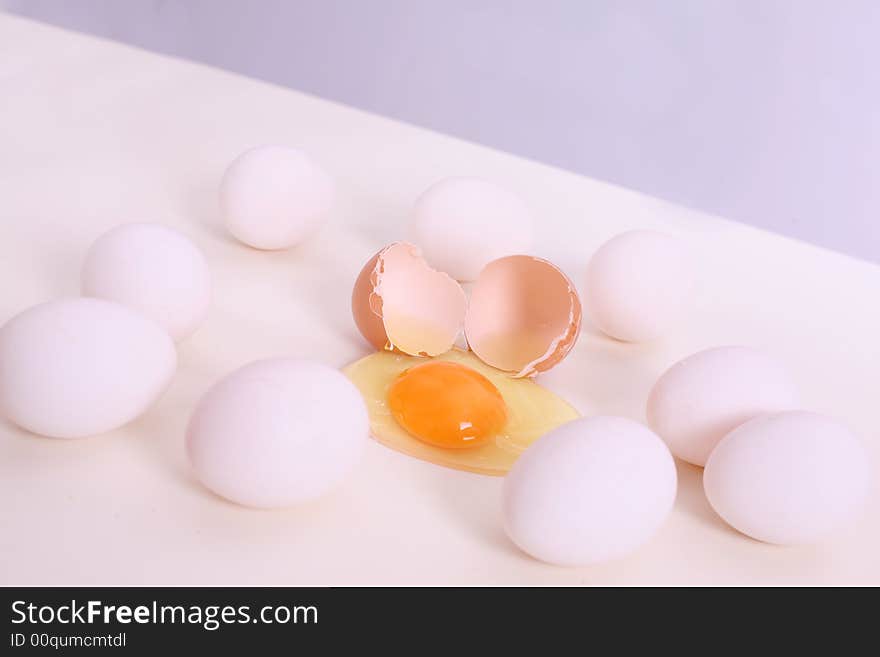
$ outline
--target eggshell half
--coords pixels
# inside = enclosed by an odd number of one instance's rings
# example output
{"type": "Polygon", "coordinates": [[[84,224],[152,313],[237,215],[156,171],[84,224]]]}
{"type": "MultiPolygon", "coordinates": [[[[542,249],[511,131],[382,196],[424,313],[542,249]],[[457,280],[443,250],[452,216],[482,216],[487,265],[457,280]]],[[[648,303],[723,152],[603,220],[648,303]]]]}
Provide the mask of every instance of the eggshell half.
{"type": "Polygon", "coordinates": [[[703,350],[676,363],[657,380],[649,396],[647,407],[648,423],[666,442],[675,456],[702,467],[718,442],[734,428],[759,415],[798,408],[797,389],[787,371],[775,359],[759,350],[738,346],[726,346],[703,350]]]}
{"type": "Polygon", "coordinates": [[[47,302],[33,307],[12,318],[0,331],[0,411],[12,422],[35,433],[55,438],[77,438],[113,430],[133,420],[153,404],[167,387],[176,368],[177,359],[174,343],[161,327],[141,314],[118,303],[92,298],[73,298],[47,302]]]}
{"type": "Polygon", "coordinates": [[[446,352],[452,347],[461,330],[467,306],[466,296],[460,285],[448,275],[431,269],[422,257],[419,248],[404,242],[395,242],[383,249],[365,265],[355,283],[352,296],[352,311],[355,322],[362,335],[377,349],[393,348],[410,355],[433,356],[446,352]]]}
{"type": "Polygon", "coordinates": [[[565,274],[550,262],[533,256],[518,255],[504,257],[491,262],[483,269],[474,285],[465,322],[465,333],[469,346],[480,359],[492,366],[511,373],[516,377],[529,376],[548,370],[564,358],[574,345],[579,335],[582,313],[581,304],[575,287],[565,274]]]}
{"type": "Polygon", "coordinates": [[[634,421],[622,417],[601,416],[574,420],[547,433],[526,450],[513,466],[503,485],[503,516],[506,533],[519,547],[537,559],[562,566],[582,566],[627,556],[651,538],[667,518],[676,496],[677,476],[673,459],[663,441],[646,427],[634,421]]]}
{"type": "Polygon", "coordinates": [[[821,540],[852,519],[863,507],[869,491],[869,459],[860,441],[845,427],[836,421],[818,414],[804,411],[790,411],[755,418],[735,429],[720,442],[709,458],[704,471],[704,488],[710,504],[723,519],[739,531],[761,541],[778,544],[803,544],[821,540]]]}

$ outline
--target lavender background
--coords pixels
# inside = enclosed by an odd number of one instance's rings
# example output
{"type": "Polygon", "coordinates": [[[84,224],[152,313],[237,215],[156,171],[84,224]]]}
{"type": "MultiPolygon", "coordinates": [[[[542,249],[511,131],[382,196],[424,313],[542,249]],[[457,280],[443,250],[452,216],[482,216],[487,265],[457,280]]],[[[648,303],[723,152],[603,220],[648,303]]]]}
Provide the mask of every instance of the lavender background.
{"type": "Polygon", "coordinates": [[[880,261],[880,5],[871,0],[680,0],[658,1],[296,0],[0,0],[0,9],[243,73],[569,169],[868,259],[880,261]]]}

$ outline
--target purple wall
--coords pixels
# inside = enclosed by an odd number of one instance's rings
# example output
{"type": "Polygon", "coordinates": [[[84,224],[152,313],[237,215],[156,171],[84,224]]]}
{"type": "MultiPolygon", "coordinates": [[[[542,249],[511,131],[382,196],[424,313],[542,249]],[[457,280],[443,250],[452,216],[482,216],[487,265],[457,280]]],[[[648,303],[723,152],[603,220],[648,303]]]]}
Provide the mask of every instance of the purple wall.
{"type": "Polygon", "coordinates": [[[0,0],[0,7],[35,18],[227,68],[482,143],[880,262],[880,3],[869,0],[731,1],[674,0],[670,2],[583,1],[517,2],[354,0],[245,1],[235,0],[126,0],[0,0]]]}

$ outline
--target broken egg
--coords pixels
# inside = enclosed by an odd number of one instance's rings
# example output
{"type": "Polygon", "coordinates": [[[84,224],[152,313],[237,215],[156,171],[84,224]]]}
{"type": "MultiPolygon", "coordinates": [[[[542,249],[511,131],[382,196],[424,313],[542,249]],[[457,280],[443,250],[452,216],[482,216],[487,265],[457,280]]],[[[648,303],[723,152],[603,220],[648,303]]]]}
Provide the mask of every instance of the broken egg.
{"type": "Polygon", "coordinates": [[[470,349],[485,363],[516,377],[530,376],[553,367],[571,350],[580,332],[581,306],[575,287],[561,270],[546,260],[524,255],[502,257],[488,264],[476,279],[469,304],[461,286],[446,274],[430,268],[417,247],[404,242],[395,242],[382,250],[365,265],[355,284],[352,297],[352,310],[356,325],[364,337],[377,349],[395,349],[408,355],[435,356],[450,350],[463,328],[470,349]]]}
{"type": "Polygon", "coordinates": [[[385,446],[424,461],[456,469],[496,476],[505,474],[525,449],[547,432],[580,416],[574,408],[558,396],[529,379],[516,379],[484,363],[472,353],[456,348],[434,358],[420,358],[387,351],[375,352],[342,370],[360,391],[366,403],[373,437],[385,446]]]}
{"type": "Polygon", "coordinates": [[[550,262],[533,256],[519,255],[504,257],[491,262],[483,269],[474,285],[465,322],[465,333],[470,349],[485,363],[518,377],[529,376],[548,370],[564,358],[574,345],[579,335],[582,311],[580,301],[574,286],[564,273],[550,262]]]}
{"type": "Polygon", "coordinates": [[[460,333],[467,305],[465,293],[458,283],[447,275],[430,268],[422,257],[419,248],[404,242],[395,242],[381,250],[365,265],[355,284],[352,297],[352,311],[355,322],[362,335],[377,349],[392,348],[411,355],[433,356],[449,350],[460,333]]]}
{"type": "Polygon", "coordinates": [[[579,416],[566,402],[527,378],[556,364],[570,351],[580,333],[581,305],[572,282],[550,262],[527,255],[498,257],[483,268],[473,286],[470,303],[458,282],[429,266],[416,246],[398,241],[381,250],[364,266],[353,288],[352,313],[362,335],[379,351],[352,364],[344,371],[360,390],[369,408],[372,435],[386,446],[431,463],[484,474],[504,475],[527,446],[551,429],[579,416]],[[470,351],[452,348],[463,329],[470,351]]]}

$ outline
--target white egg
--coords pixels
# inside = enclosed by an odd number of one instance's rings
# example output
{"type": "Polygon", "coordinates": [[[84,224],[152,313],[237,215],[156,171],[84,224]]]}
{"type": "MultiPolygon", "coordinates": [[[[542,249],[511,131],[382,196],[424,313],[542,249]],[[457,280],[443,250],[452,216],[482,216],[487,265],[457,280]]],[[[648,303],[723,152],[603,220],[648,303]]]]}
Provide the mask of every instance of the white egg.
{"type": "Polygon", "coordinates": [[[588,266],[585,289],[585,306],[592,320],[601,331],[619,340],[630,342],[650,341],[661,337],[676,325],[683,322],[694,281],[693,269],[686,251],[676,239],[663,233],[638,229],[618,235],[601,246],[591,259],[588,266]]]}
{"type": "Polygon", "coordinates": [[[341,372],[316,362],[291,358],[278,358],[254,362],[239,369],[215,384],[200,401],[190,421],[186,438],[187,452],[195,473],[205,486],[219,495],[242,505],[264,508],[283,507],[311,500],[326,493],[342,481],[359,460],[368,435],[368,420],[365,405],[359,392],[341,372]]]}
{"type": "Polygon", "coordinates": [[[800,411],[790,411],[755,418],[729,433],[712,452],[704,470],[704,488],[710,504],[725,521],[741,532],[761,541],[778,544],[803,544],[820,540],[853,519],[863,507],[869,491],[869,459],[859,440],[845,427],[836,421],[815,413],[800,411]]]}
{"type": "Polygon", "coordinates": [[[116,429],[141,415],[166,389],[175,371],[177,358],[173,342],[162,328],[139,313],[114,302],[89,298],[73,298],[48,302],[33,307],[12,318],[0,330],[0,410],[10,421],[34,433],[57,438],[83,437],[116,429]]]}
{"type": "Polygon", "coordinates": [[[281,146],[263,146],[247,151],[234,160],[225,173],[220,188],[220,206],[227,228],[237,239],[255,248],[268,250],[285,249],[301,243],[319,229],[333,205],[334,197],[334,184],[329,175],[303,151],[281,146]]]}
{"type": "Polygon", "coordinates": [[[209,308],[211,297],[211,278],[207,262],[201,251],[184,235],[170,227],[152,223],[130,223],[115,227],[98,238],[87,253],[81,276],[82,294],[118,302],[141,312],[159,324],[177,341],[194,332],[202,322],[209,308]]]}
{"type": "Polygon", "coordinates": [[[574,420],[544,435],[522,454],[506,477],[503,488],[503,510],[505,529],[510,537],[521,549],[540,560],[557,565],[580,566],[620,558],[634,551],[650,539],[668,516],[676,496],[677,476],[673,460],[663,441],[643,425],[621,417],[601,416],[574,420]]]}
{"type": "Polygon", "coordinates": [[[788,373],[781,364],[761,351],[747,347],[725,346],[705,350],[694,354],[673,365],[655,383],[647,402],[647,419],[652,429],[665,440],[674,455],[692,464],[703,466],[717,443],[734,428],[759,415],[795,408],[799,405],[796,387],[788,373]]]}
{"type": "Polygon", "coordinates": [[[531,214],[525,204],[517,195],[498,185],[478,178],[456,177],[440,181],[424,192],[416,201],[409,229],[411,240],[422,249],[424,256],[431,266],[460,281],[474,281],[486,264],[503,256],[529,253],[532,247],[533,225],[531,214]]]}

